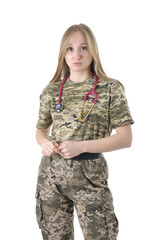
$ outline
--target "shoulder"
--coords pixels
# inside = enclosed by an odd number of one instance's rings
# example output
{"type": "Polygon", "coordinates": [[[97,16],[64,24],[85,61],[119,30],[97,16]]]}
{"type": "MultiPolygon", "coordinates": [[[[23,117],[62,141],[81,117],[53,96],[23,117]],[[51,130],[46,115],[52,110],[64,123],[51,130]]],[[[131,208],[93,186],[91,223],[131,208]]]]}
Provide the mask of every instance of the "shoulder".
{"type": "Polygon", "coordinates": [[[61,83],[60,79],[59,81],[53,82],[48,83],[44,88],[42,91],[42,94],[40,95],[52,95],[57,92],[59,92],[59,88],[61,83]]]}
{"type": "Polygon", "coordinates": [[[51,82],[45,86],[41,93],[40,98],[41,101],[48,101],[53,99],[53,97],[55,97],[58,93],[59,95],[59,88],[61,83],[60,79],[59,81],[53,82],[55,83],[51,82]]]}
{"type": "Polygon", "coordinates": [[[42,92],[46,93],[50,93],[54,91],[59,90],[59,87],[61,83],[61,80],[57,80],[59,81],[53,82],[48,83],[46,87],[44,88],[42,92]]]}
{"type": "Polygon", "coordinates": [[[108,90],[112,92],[116,90],[120,90],[121,91],[123,90],[123,86],[118,80],[111,78],[108,78],[104,79],[98,79],[97,86],[97,88],[103,88],[108,90]]]}

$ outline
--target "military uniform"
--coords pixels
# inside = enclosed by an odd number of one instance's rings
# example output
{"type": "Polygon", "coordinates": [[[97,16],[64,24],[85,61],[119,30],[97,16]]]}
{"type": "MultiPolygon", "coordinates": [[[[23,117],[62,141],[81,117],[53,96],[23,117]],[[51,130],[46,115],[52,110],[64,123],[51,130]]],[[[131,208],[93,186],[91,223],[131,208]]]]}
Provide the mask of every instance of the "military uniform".
{"type": "MultiPolygon", "coordinates": [[[[108,174],[108,170],[107,163],[103,155],[86,154],[70,159],[64,159],[60,154],[54,154],[50,157],[43,156],[39,169],[36,195],[37,203],[36,208],[37,218],[44,240],[74,240],[73,215],[74,205],[75,207],[85,240],[116,240],[118,232],[118,222],[114,212],[112,195],[107,184],[108,174]]],[[[87,121],[82,123],[77,121],[74,116],[78,116],[82,105],[83,99],[86,93],[92,90],[94,83],[94,76],[85,81],[77,83],[72,81],[68,78],[63,87],[61,102],[64,107],[63,111],[59,113],[56,111],[55,106],[58,102],[59,92],[62,81],[60,80],[46,86],[41,95],[40,102],[39,118],[37,124],[37,128],[42,129],[46,129],[52,125],[50,138],[58,143],[71,140],[79,141],[88,140],[100,139],[111,135],[112,129],[128,124],[132,124],[133,122],[124,93],[120,84],[116,80],[110,79],[108,80],[98,79],[96,90],[98,97],[94,107],[87,121]]],[[[92,104],[94,96],[89,95],[85,104],[83,112],[83,117],[87,114],[92,104]]]]}

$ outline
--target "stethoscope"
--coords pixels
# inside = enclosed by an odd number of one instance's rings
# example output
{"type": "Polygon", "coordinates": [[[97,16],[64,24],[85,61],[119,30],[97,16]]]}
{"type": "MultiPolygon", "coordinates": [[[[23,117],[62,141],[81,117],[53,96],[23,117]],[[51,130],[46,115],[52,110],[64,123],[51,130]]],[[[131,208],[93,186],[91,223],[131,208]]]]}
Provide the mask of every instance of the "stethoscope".
{"type": "MultiPolygon", "coordinates": [[[[79,117],[77,117],[74,113],[73,116],[74,117],[76,121],[83,122],[88,120],[88,117],[92,110],[97,99],[97,95],[95,91],[97,84],[97,77],[95,73],[94,74],[95,81],[93,89],[89,92],[86,93],[84,97],[82,106],[81,108],[79,117]],[[84,118],[82,118],[82,114],[85,103],[88,96],[89,95],[91,95],[92,94],[95,96],[94,100],[90,109],[84,118]]],[[[57,103],[55,107],[57,111],[57,112],[61,112],[63,109],[63,105],[61,103],[61,98],[63,87],[63,86],[65,82],[69,76],[69,75],[66,77],[65,77],[61,84],[60,89],[59,95],[58,104],[57,103]]]]}

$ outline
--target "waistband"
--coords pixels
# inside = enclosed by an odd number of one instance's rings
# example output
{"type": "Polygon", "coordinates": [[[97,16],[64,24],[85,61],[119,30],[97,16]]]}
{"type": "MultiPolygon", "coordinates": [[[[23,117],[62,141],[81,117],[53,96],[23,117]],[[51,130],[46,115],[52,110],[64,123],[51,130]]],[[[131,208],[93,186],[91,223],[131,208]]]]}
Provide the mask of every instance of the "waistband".
{"type": "Polygon", "coordinates": [[[102,153],[89,153],[85,152],[87,153],[83,153],[79,155],[72,158],[72,160],[91,160],[96,159],[102,157],[102,153]]]}

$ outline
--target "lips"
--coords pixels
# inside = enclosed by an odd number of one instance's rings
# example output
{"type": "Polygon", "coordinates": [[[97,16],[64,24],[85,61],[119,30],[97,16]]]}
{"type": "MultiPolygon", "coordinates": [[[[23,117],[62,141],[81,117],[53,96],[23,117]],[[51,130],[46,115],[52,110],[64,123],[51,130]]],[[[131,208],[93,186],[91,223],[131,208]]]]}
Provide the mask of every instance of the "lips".
{"type": "Polygon", "coordinates": [[[72,64],[76,65],[81,65],[83,63],[78,62],[76,62],[72,64]]]}

